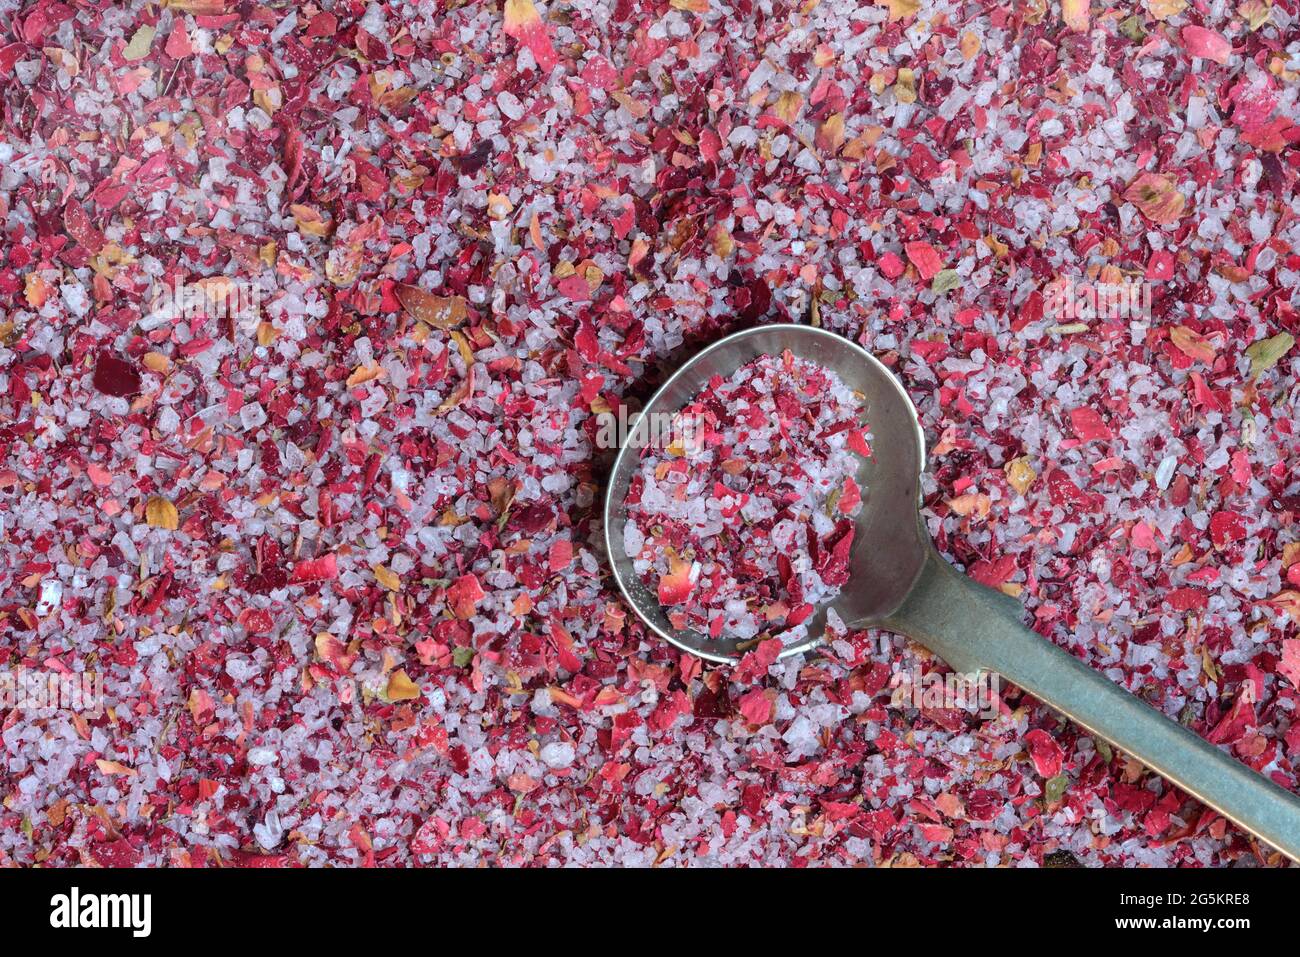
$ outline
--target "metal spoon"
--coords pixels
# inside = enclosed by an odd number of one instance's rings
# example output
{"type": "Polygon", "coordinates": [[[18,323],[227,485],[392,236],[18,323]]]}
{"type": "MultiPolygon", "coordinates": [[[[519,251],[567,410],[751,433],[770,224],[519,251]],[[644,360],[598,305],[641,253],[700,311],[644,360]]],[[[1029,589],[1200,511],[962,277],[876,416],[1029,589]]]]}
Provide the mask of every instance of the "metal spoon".
{"type": "Polygon", "coordinates": [[[649,401],[614,463],[604,505],[605,544],[614,576],[629,605],[654,632],[681,649],[716,662],[735,661],[745,652],[742,643],[672,628],[654,593],[640,581],[623,549],[626,495],[648,437],[652,413],[674,413],[697,395],[712,375],[728,376],[753,358],[786,350],[835,371],[849,387],[864,395],[874,457],[861,463],[857,480],[864,490],[864,506],[856,521],[849,583],[835,600],[817,609],[809,624],[808,639],[784,647],[782,657],[811,649],[822,642],[827,609],[832,607],[850,628],[880,628],[902,634],[924,645],[959,672],[994,671],[1130,754],[1230,820],[1300,862],[1300,799],[1161,713],[1022,624],[1023,608],[1017,600],[974,582],[939,556],[918,516],[919,476],[924,467],[924,442],[916,412],[901,385],[883,364],[857,345],[833,333],[809,326],[782,324],[754,328],[728,336],[700,352],[671,376],[649,401]]]}

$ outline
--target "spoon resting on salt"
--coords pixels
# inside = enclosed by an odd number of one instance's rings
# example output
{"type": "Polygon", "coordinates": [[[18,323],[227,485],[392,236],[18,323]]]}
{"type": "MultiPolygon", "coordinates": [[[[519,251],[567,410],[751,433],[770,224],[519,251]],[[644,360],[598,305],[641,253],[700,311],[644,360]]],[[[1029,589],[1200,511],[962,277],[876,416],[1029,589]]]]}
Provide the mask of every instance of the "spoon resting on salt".
{"type": "Polygon", "coordinates": [[[604,533],[608,559],[622,596],[652,632],[682,650],[719,663],[736,662],[753,643],[673,627],[655,592],[640,580],[624,547],[629,487],[648,442],[655,414],[671,414],[684,407],[715,376],[725,377],[762,356],[789,352],[830,370],[864,399],[872,436],[872,456],[861,460],[856,481],[863,491],[863,506],[856,516],[848,584],[836,596],[815,608],[803,637],[782,647],[781,658],[810,650],[822,643],[830,609],[851,629],[878,628],[901,634],[928,648],[960,673],[995,672],[1064,714],[1091,733],[1109,741],[1230,820],[1300,862],[1300,799],[1147,704],[1023,624],[1023,608],[1017,600],[973,581],[938,555],[918,515],[920,476],[925,466],[924,439],[915,410],[898,380],[872,354],[837,334],[810,326],[777,324],[737,332],[707,347],[679,368],[648,402],[613,464],[604,502],[604,533]]]}

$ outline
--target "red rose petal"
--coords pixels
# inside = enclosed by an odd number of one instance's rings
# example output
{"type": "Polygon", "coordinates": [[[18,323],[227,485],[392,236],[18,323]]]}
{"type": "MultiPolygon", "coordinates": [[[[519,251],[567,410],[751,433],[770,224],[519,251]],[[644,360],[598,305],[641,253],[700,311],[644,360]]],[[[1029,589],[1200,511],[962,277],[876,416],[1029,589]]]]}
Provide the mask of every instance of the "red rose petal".
{"type": "Polygon", "coordinates": [[[1038,774],[1045,779],[1055,777],[1060,774],[1062,768],[1064,753],[1059,744],[1043,729],[1034,729],[1025,734],[1025,741],[1038,774]]]}
{"type": "Polygon", "coordinates": [[[101,352],[97,358],[93,379],[94,386],[101,393],[117,397],[126,397],[141,393],[142,377],[137,367],[128,361],[108,352],[101,352]]]}
{"type": "Polygon", "coordinates": [[[922,280],[928,283],[943,267],[942,259],[930,244],[926,242],[910,242],[905,244],[905,250],[908,258],[916,268],[922,280]]]}

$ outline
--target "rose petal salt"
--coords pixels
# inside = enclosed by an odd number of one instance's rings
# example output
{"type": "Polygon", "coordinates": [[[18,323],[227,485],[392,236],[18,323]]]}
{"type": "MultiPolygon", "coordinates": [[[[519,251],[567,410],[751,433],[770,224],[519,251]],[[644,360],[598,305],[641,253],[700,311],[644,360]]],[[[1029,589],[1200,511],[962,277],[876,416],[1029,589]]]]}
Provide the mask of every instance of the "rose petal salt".
{"type": "Polygon", "coordinates": [[[648,449],[630,486],[624,547],[637,572],[656,592],[674,627],[698,629],[714,637],[749,639],[779,634],[786,642],[802,638],[814,605],[832,600],[847,581],[854,517],[861,509],[861,490],[855,478],[867,440],[861,400],[833,372],[785,351],[780,357],[760,356],[724,380],[718,375],[679,414],[679,424],[691,437],[648,449]]]}

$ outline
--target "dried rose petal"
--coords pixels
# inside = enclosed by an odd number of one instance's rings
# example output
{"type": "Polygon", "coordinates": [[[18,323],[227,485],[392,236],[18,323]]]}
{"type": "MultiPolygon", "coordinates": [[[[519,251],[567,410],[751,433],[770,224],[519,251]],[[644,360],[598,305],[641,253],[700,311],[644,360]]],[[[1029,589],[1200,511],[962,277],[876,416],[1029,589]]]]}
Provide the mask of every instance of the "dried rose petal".
{"type": "Polygon", "coordinates": [[[1077,437],[1084,442],[1113,439],[1113,434],[1100,413],[1093,409],[1084,407],[1071,410],[1070,416],[1073,429],[1077,437]]]}
{"type": "Polygon", "coordinates": [[[1219,33],[1196,25],[1187,25],[1182,28],[1180,35],[1185,49],[1193,56],[1209,59],[1221,64],[1226,64],[1231,56],[1232,48],[1230,42],[1219,33]]]}
{"type": "Polygon", "coordinates": [[[1278,671],[1290,681],[1295,688],[1300,689],[1300,639],[1287,639],[1282,642],[1282,656],[1278,671]]]}
{"type": "Polygon", "coordinates": [[[682,604],[687,601],[694,586],[692,575],[694,563],[674,557],[669,557],[669,572],[660,578],[657,588],[657,595],[660,603],[666,606],[682,604]]]}
{"type": "Polygon", "coordinates": [[[291,580],[295,583],[305,583],[332,579],[337,578],[338,572],[336,556],[330,554],[317,558],[300,561],[293,568],[291,580]]]}
{"type": "Polygon", "coordinates": [[[1090,0],[1061,0],[1062,18],[1067,27],[1076,32],[1086,32],[1089,27],[1089,12],[1090,0]]]}
{"type": "Polygon", "coordinates": [[[1172,179],[1164,175],[1152,173],[1143,173],[1133,181],[1124,194],[1124,199],[1138,207],[1145,216],[1153,222],[1162,225],[1177,221],[1184,213],[1185,199],[1172,179]]]}
{"type": "Polygon", "coordinates": [[[1187,356],[1202,362],[1212,363],[1217,353],[1212,344],[1198,333],[1183,326],[1177,326],[1170,330],[1170,338],[1174,345],[1187,356]]]}
{"type": "Polygon", "coordinates": [[[1243,516],[1235,511],[1225,509],[1217,512],[1211,517],[1210,528],[1211,539],[1215,547],[1221,550],[1229,545],[1243,540],[1246,536],[1246,524],[1243,516]]]}
{"type": "Polygon", "coordinates": [[[532,52],[543,72],[549,72],[558,61],[545,26],[531,0],[506,0],[504,11],[506,34],[518,40],[532,52]]]}
{"type": "Polygon", "coordinates": [[[415,286],[399,285],[395,290],[397,298],[405,310],[414,318],[433,327],[447,329],[456,328],[465,322],[467,314],[467,304],[464,298],[459,296],[437,296],[415,286]]]}
{"type": "Polygon", "coordinates": [[[1062,748],[1047,732],[1041,729],[1034,729],[1025,734],[1025,740],[1036,770],[1039,776],[1045,779],[1056,777],[1061,772],[1064,755],[1062,748]]]}
{"type": "Polygon", "coordinates": [[[126,397],[137,394],[141,391],[142,377],[138,369],[131,363],[105,350],[98,355],[92,381],[96,389],[102,393],[117,397],[126,397]]]}
{"type": "Polygon", "coordinates": [[[943,261],[931,245],[925,242],[910,242],[905,245],[905,250],[908,258],[917,269],[922,281],[929,282],[943,267],[943,261]]]}
{"type": "Polygon", "coordinates": [[[472,618],[476,612],[478,605],[486,595],[477,577],[471,573],[458,578],[447,590],[447,601],[457,618],[464,619],[472,618]]]}

